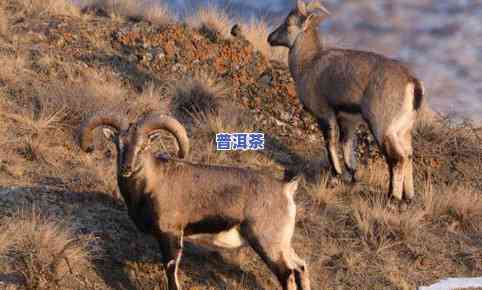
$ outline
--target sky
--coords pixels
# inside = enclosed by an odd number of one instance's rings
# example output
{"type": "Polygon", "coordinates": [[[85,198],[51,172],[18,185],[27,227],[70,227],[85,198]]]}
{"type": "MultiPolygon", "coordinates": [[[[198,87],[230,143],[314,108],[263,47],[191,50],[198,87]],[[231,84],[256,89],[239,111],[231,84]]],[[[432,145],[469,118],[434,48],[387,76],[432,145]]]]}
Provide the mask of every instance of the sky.
{"type": "Polygon", "coordinates": [[[289,9],[294,4],[289,0],[166,0],[172,7],[180,9],[190,8],[211,3],[224,8],[238,15],[240,14],[247,17],[254,15],[269,16],[274,14],[277,15],[289,9]]]}

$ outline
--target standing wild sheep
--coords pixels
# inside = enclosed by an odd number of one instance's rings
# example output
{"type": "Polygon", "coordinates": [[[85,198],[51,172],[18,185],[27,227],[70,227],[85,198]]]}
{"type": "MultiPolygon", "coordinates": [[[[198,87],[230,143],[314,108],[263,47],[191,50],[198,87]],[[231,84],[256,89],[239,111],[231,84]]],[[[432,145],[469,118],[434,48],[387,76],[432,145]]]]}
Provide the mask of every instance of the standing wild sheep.
{"type": "Polygon", "coordinates": [[[285,290],[310,290],[308,270],[304,261],[297,256],[291,245],[291,241],[295,226],[296,207],[294,201],[294,195],[298,186],[298,178],[285,183],[263,174],[244,169],[193,164],[184,160],[189,154],[189,141],[185,128],[173,118],[150,115],[131,125],[124,121],[111,116],[98,116],[89,120],[83,125],[81,133],[81,148],[86,152],[92,151],[93,130],[98,127],[103,127],[105,136],[115,143],[117,150],[117,176],[119,189],[126,203],[129,215],[139,229],[156,237],[159,242],[167,275],[169,289],[180,289],[177,273],[182,253],[184,236],[203,234],[217,234],[214,241],[216,245],[232,248],[240,247],[246,242],[254,249],[276,276],[285,290]],[[178,159],[157,156],[149,149],[154,141],[159,137],[161,130],[166,130],[175,136],[179,146],[178,159]]]}
{"type": "Polygon", "coordinates": [[[330,49],[323,46],[319,36],[318,26],[328,12],[319,2],[305,4],[303,0],[298,0],[296,8],[290,12],[283,24],[269,35],[268,42],[273,46],[284,46],[289,48],[289,67],[296,84],[298,96],[303,106],[317,118],[319,126],[324,136],[330,162],[335,174],[355,180],[356,162],[354,154],[354,140],[356,128],[365,120],[385,155],[390,169],[390,195],[398,200],[411,200],[414,196],[412,153],[412,129],[423,100],[424,90],[421,82],[403,65],[399,62],[371,52],[340,49],[330,49]],[[337,156],[338,126],[340,127],[342,145],[346,171],[344,172],[337,156]]]}

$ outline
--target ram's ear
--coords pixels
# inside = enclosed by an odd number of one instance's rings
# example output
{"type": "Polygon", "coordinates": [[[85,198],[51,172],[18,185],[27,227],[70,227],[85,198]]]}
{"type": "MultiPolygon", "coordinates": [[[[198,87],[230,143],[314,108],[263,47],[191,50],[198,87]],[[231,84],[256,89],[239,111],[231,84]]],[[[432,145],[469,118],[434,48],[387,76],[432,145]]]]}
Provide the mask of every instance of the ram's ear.
{"type": "Polygon", "coordinates": [[[109,127],[102,127],[103,131],[104,137],[108,140],[112,142],[114,142],[117,135],[117,131],[116,131],[109,127]]]}

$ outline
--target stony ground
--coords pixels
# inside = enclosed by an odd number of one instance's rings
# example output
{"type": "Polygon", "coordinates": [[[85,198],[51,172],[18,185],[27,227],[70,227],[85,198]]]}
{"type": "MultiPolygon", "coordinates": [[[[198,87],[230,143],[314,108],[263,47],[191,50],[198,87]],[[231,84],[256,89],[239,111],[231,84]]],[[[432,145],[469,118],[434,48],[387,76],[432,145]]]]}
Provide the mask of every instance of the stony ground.
{"type": "MultiPolygon", "coordinates": [[[[88,289],[154,289],[163,275],[159,262],[160,254],[154,241],[138,233],[128,218],[122,201],[118,199],[114,175],[112,146],[98,141],[99,151],[91,156],[81,152],[77,143],[79,123],[94,112],[114,110],[132,119],[148,111],[158,111],[176,116],[187,126],[193,146],[193,160],[197,162],[244,166],[268,171],[281,178],[285,169],[301,171],[307,176],[297,197],[298,219],[294,242],[297,252],[308,260],[311,270],[313,289],[411,289],[451,276],[479,276],[482,271],[482,186],[480,175],[482,168],[481,131],[469,123],[455,124],[449,119],[434,118],[421,121],[415,135],[415,158],[417,199],[414,205],[402,211],[391,206],[385,197],[387,176],[384,162],[368,134],[360,129],[360,183],[353,185],[332,183],[326,171],[322,139],[311,117],[304,113],[299,105],[289,73],[283,64],[269,61],[242,38],[225,38],[210,30],[194,29],[184,24],[154,26],[146,22],[103,16],[100,12],[75,15],[60,15],[49,13],[33,13],[13,0],[0,3],[8,22],[8,31],[0,36],[0,216],[3,222],[15,223],[15,213],[20,209],[34,207],[47,217],[68,227],[76,238],[89,240],[90,261],[86,268],[75,265],[68,275],[57,281],[38,278],[43,284],[26,284],[31,288],[88,289]],[[267,136],[267,149],[261,153],[216,153],[213,144],[213,133],[223,131],[262,130],[267,136]],[[193,103],[202,104],[207,100],[209,110],[187,115],[179,92],[184,90],[193,103]]],[[[277,289],[276,280],[249,248],[238,251],[216,251],[205,245],[189,243],[181,267],[181,280],[186,289],[277,289]]],[[[44,276],[17,261],[21,253],[3,249],[0,236],[0,281],[0,288],[22,289],[28,277],[44,276]]]]}

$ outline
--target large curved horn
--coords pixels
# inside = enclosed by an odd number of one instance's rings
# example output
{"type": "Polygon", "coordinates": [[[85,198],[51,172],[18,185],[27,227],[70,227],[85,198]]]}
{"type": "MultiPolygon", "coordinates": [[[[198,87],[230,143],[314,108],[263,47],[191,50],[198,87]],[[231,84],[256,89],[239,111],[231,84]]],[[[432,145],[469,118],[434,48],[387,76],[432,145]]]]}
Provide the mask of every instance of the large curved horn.
{"type": "Polygon", "coordinates": [[[308,11],[308,13],[315,11],[320,11],[327,15],[329,15],[331,14],[321,3],[317,1],[312,1],[314,2],[310,2],[306,7],[306,11],[308,11]]]}
{"type": "Polygon", "coordinates": [[[190,147],[189,143],[189,139],[186,130],[183,125],[173,118],[166,116],[162,116],[155,114],[151,114],[141,121],[138,129],[146,136],[158,130],[164,129],[174,135],[176,139],[180,149],[178,153],[179,158],[183,159],[189,156],[190,147]]]}
{"type": "Polygon", "coordinates": [[[98,115],[86,120],[81,126],[80,139],[80,145],[81,149],[85,152],[89,152],[93,151],[93,130],[100,126],[107,126],[112,128],[118,131],[125,127],[125,121],[115,116],[107,115],[98,115]]]}
{"type": "Polygon", "coordinates": [[[296,8],[302,15],[306,16],[307,14],[306,5],[304,1],[305,0],[297,0],[296,3],[296,8]]]}

